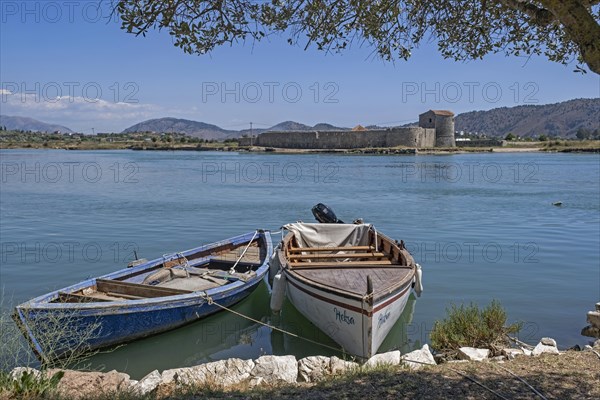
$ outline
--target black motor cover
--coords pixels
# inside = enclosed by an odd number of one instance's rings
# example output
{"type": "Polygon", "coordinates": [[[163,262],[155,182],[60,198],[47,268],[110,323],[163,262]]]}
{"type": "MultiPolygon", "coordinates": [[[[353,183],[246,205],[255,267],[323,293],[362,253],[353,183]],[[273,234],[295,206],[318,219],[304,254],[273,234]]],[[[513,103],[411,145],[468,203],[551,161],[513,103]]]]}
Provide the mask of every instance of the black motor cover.
{"type": "Polygon", "coordinates": [[[323,223],[343,223],[343,221],[339,220],[332,209],[321,203],[319,203],[312,208],[312,212],[318,222],[323,223]]]}

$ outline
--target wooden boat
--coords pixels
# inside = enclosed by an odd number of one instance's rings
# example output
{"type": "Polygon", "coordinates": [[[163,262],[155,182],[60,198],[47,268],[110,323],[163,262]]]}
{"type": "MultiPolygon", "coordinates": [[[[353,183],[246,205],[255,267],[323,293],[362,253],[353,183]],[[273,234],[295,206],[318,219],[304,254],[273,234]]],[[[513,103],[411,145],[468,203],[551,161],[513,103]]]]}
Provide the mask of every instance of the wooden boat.
{"type": "Polygon", "coordinates": [[[340,345],[346,352],[365,358],[374,355],[405,307],[412,287],[420,294],[422,288],[420,267],[406,249],[403,242],[397,242],[375,230],[372,225],[360,224],[327,223],[321,224],[295,223],[284,226],[289,232],[275,251],[271,266],[274,277],[271,307],[276,311],[280,310],[284,289],[292,304],[308,319],[340,345]],[[280,273],[274,274],[278,267],[280,273]]]}
{"type": "Polygon", "coordinates": [[[176,328],[221,310],[217,304],[228,307],[240,301],[250,294],[261,281],[268,270],[268,259],[272,252],[271,238],[268,231],[255,231],[215,243],[168,255],[100,277],[91,279],[38,297],[17,306],[13,316],[34,351],[42,361],[48,362],[77,353],[81,353],[134,340],[176,328]]]}

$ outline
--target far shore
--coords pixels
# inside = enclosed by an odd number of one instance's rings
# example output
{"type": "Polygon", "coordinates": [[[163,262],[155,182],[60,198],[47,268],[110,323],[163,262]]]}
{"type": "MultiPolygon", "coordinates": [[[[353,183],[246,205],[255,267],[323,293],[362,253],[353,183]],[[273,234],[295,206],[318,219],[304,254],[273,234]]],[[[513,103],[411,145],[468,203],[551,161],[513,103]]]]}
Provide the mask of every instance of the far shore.
{"type": "Polygon", "coordinates": [[[147,151],[225,151],[290,154],[325,153],[367,155],[397,155],[434,154],[497,153],[563,152],[590,153],[600,153],[600,140],[553,140],[540,142],[522,141],[508,142],[505,146],[483,147],[470,147],[462,145],[456,147],[440,148],[413,148],[403,147],[381,148],[325,149],[300,149],[247,146],[241,146],[235,141],[219,142],[215,141],[200,143],[176,142],[150,142],[138,140],[92,140],[61,139],[57,140],[35,141],[0,141],[0,149],[52,149],[75,150],[124,150],[147,151]]]}

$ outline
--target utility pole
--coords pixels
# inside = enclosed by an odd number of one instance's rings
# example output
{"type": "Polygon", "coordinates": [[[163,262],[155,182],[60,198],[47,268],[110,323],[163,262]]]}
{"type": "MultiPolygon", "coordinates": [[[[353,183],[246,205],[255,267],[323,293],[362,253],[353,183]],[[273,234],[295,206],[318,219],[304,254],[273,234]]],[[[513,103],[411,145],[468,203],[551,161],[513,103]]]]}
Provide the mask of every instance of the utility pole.
{"type": "Polygon", "coordinates": [[[251,130],[250,134],[251,146],[253,146],[253,124],[254,123],[250,122],[250,132],[251,130]]]}

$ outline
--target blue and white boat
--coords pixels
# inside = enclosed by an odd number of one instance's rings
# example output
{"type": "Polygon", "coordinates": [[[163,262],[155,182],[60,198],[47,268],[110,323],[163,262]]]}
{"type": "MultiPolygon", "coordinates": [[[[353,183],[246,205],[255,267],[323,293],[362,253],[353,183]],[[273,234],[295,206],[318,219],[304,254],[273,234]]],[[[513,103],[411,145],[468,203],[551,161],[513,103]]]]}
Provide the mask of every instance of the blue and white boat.
{"type": "Polygon", "coordinates": [[[215,243],[171,254],[67,287],[38,297],[17,306],[14,314],[14,318],[40,360],[47,363],[77,353],[83,353],[131,341],[176,328],[222,310],[221,306],[229,307],[247,297],[259,284],[268,270],[268,261],[272,251],[271,237],[268,231],[259,230],[215,243]]]}

